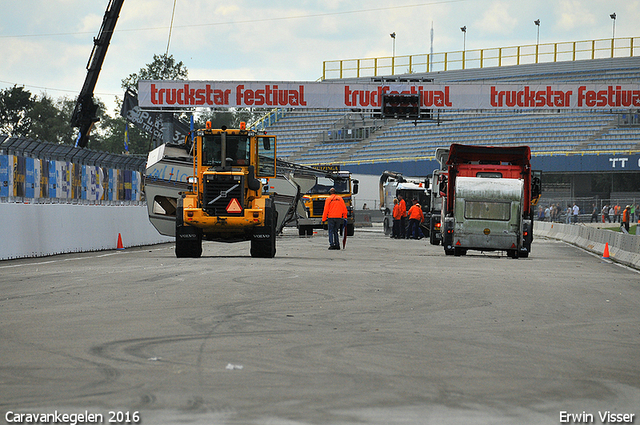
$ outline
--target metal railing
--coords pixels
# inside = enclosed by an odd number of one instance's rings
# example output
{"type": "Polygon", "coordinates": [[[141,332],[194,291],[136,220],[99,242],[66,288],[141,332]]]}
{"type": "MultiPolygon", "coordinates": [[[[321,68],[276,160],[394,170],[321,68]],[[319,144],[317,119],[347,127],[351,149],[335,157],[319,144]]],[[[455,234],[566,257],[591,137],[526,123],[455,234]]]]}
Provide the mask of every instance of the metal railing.
{"type": "Polygon", "coordinates": [[[28,157],[40,159],[64,161],[85,165],[91,165],[116,169],[125,169],[137,171],[143,173],[145,171],[146,157],[131,155],[121,155],[87,149],[77,148],[72,145],[52,143],[21,137],[9,137],[5,135],[0,135],[0,155],[12,155],[28,157]]]}
{"type": "Polygon", "coordinates": [[[640,54],[640,37],[629,37],[567,42],[550,43],[458,51],[441,53],[356,59],[323,61],[323,79],[334,79],[368,77],[434,72],[461,69],[480,69],[486,67],[496,67],[540,63],[547,63],[620,57],[633,57],[640,54]]]}
{"type": "Polygon", "coordinates": [[[269,126],[274,124],[281,118],[285,115],[287,110],[282,108],[274,108],[266,113],[262,116],[253,122],[248,125],[249,128],[258,131],[264,131],[269,126]]]}

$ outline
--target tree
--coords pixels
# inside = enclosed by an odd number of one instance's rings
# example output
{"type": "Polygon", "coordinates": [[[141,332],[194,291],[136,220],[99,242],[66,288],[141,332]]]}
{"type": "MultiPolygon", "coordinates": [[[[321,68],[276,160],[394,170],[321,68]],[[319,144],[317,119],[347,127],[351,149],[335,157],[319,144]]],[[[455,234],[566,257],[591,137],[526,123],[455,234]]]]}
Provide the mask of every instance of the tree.
{"type": "Polygon", "coordinates": [[[11,88],[0,91],[0,132],[6,133],[12,136],[27,136],[32,122],[28,114],[33,105],[32,93],[22,87],[15,85],[11,88]]]}
{"type": "Polygon", "coordinates": [[[252,114],[249,110],[244,108],[235,110],[229,109],[212,109],[203,111],[197,115],[195,122],[195,128],[205,128],[206,122],[211,120],[212,128],[220,128],[225,125],[228,128],[238,128],[241,121],[249,122],[251,118],[252,114]]]}
{"type": "Polygon", "coordinates": [[[70,117],[76,103],[72,100],[64,97],[55,101],[44,93],[42,96],[34,99],[32,107],[27,114],[31,121],[31,126],[29,130],[28,137],[39,140],[55,143],[65,143],[70,144],[75,142],[76,131],[70,126],[70,117]]]}
{"type": "Polygon", "coordinates": [[[125,129],[129,130],[128,131],[127,143],[128,147],[128,153],[133,154],[142,154],[146,155],[150,149],[150,140],[149,135],[143,132],[126,121],[124,117],[119,116],[114,118],[106,115],[102,123],[105,133],[104,137],[100,141],[98,147],[94,146],[91,148],[116,153],[125,153],[125,129]]]}
{"type": "Polygon", "coordinates": [[[128,88],[137,93],[137,85],[140,80],[182,80],[188,78],[188,70],[182,61],[176,63],[172,55],[166,54],[160,55],[154,54],[152,63],[147,64],[145,68],[141,68],[138,73],[131,74],[126,78],[122,80],[122,88],[126,91],[128,88]]]}

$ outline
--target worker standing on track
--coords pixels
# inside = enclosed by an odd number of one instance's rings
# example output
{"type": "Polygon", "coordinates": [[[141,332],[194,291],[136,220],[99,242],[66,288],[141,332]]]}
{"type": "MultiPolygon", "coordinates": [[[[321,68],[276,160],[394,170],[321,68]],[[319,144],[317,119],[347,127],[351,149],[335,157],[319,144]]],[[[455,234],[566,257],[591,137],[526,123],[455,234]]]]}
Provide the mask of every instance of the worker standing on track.
{"type": "Polygon", "coordinates": [[[409,210],[409,232],[408,237],[412,239],[422,239],[423,235],[420,229],[420,225],[424,220],[424,216],[420,205],[417,199],[414,199],[412,207],[409,210]]]}
{"type": "Polygon", "coordinates": [[[399,238],[404,239],[407,237],[407,210],[405,201],[401,195],[397,196],[400,209],[400,233],[399,238]]]}
{"type": "Polygon", "coordinates": [[[392,238],[396,239],[400,238],[401,215],[400,210],[400,206],[397,198],[394,198],[394,205],[392,214],[393,220],[392,234],[392,238]]]}
{"type": "Polygon", "coordinates": [[[347,216],[347,209],[343,198],[337,195],[334,187],[329,190],[330,196],[325,201],[322,221],[328,223],[329,239],[329,244],[330,242],[329,250],[340,250],[340,242],[338,234],[339,229],[346,224],[347,216]]]}

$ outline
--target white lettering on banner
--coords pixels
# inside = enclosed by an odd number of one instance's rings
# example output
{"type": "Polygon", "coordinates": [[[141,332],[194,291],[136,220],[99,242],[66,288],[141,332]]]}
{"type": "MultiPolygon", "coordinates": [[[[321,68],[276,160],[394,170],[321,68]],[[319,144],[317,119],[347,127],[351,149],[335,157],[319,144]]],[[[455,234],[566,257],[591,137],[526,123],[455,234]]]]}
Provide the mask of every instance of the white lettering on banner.
{"type": "Polygon", "coordinates": [[[609,162],[612,164],[612,168],[616,168],[616,163],[620,163],[621,167],[619,168],[625,168],[626,162],[630,159],[628,158],[609,158],[609,162]]]}
{"type": "Polygon", "coordinates": [[[441,110],[454,109],[541,109],[640,108],[640,84],[616,85],[594,84],[590,85],[570,84],[550,85],[476,84],[454,83],[447,84],[397,83],[383,85],[366,83],[360,84],[337,82],[233,82],[211,81],[155,81],[145,80],[139,82],[139,105],[143,108],[158,108],[189,109],[195,107],[268,107],[317,108],[352,108],[375,109],[381,108],[383,94],[421,94],[421,107],[441,110]]]}

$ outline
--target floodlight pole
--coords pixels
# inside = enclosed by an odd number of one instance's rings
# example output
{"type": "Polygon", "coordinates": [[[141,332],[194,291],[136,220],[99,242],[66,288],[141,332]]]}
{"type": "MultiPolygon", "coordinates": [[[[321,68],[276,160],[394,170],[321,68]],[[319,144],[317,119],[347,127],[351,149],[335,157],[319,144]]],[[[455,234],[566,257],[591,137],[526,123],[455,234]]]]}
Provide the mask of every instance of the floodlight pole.
{"type": "Polygon", "coordinates": [[[460,28],[463,33],[463,43],[462,62],[462,69],[465,69],[465,63],[466,43],[466,32],[467,28],[468,27],[464,26],[460,28]]]}
{"type": "Polygon", "coordinates": [[[395,51],[396,33],[394,32],[390,34],[390,36],[392,39],[392,70],[391,74],[394,75],[395,67],[395,51]]]}
{"type": "Polygon", "coordinates": [[[610,15],[610,19],[611,18],[613,22],[612,27],[613,25],[612,34],[612,39],[615,39],[615,32],[616,18],[616,14],[614,11],[614,13],[610,15]]]}
{"type": "Polygon", "coordinates": [[[538,63],[539,51],[539,43],[540,23],[540,19],[538,19],[534,21],[534,23],[537,27],[536,49],[536,58],[535,63],[538,63]]]}

